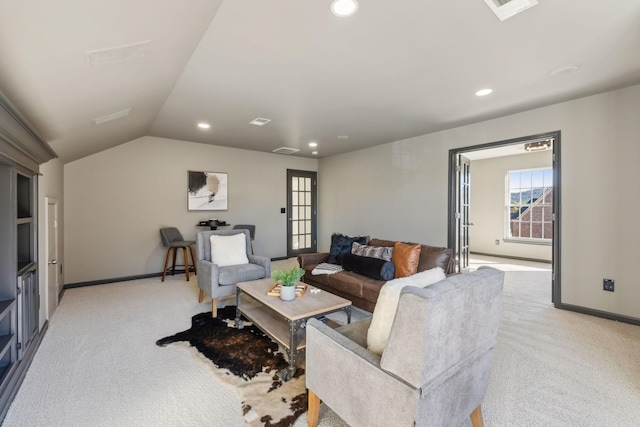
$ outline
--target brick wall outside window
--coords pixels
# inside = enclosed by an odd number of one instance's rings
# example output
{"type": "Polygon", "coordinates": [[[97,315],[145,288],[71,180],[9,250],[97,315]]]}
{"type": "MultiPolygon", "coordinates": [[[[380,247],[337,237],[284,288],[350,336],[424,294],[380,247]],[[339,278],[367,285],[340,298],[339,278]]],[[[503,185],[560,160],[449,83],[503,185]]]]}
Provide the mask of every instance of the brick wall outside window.
{"type": "Polygon", "coordinates": [[[549,187],[544,194],[523,210],[516,218],[512,218],[510,223],[511,237],[516,238],[551,239],[553,231],[552,216],[552,209],[553,189],[549,187]]]}

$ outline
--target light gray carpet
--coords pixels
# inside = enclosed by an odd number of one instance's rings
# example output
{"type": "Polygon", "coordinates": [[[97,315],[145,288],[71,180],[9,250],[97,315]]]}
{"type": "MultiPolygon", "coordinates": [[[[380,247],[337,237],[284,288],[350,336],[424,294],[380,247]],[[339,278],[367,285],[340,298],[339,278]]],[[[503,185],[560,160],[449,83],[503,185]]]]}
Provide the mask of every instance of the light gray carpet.
{"type": "MultiPolygon", "coordinates": [[[[156,340],[189,327],[191,315],[210,310],[210,301],[198,305],[195,279],[187,283],[182,276],[174,276],[163,283],[157,278],[68,290],[50,323],[49,329],[2,426],[197,426],[242,427],[243,423],[239,400],[233,389],[215,380],[207,366],[187,351],[168,351],[155,345],[156,340]]],[[[507,271],[497,353],[488,394],[483,407],[485,425],[491,426],[636,426],[640,417],[640,327],[555,309],[550,302],[550,273],[544,266],[514,267],[509,264],[493,264],[507,271]]],[[[320,425],[324,427],[346,425],[325,405],[321,405],[320,425]]],[[[294,424],[298,427],[306,426],[306,414],[294,424]]],[[[482,259],[477,264],[491,264],[494,260],[482,259]]]]}

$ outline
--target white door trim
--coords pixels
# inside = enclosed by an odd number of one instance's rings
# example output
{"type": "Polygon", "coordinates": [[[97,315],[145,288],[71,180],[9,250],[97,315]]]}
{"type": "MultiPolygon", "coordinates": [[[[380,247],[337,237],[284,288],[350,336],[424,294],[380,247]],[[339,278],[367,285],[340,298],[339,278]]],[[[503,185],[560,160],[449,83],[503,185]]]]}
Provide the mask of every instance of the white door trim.
{"type": "Polygon", "coordinates": [[[58,304],[59,294],[59,279],[60,277],[59,268],[56,263],[55,274],[54,278],[50,277],[50,271],[49,264],[50,260],[49,247],[50,239],[54,239],[56,262],[59,262],[60,255],[59,250],[59,222],[58,199],[54,197],[45,197],[45,203],[46,207],[45,212],[45,250],[46,256],[45,260],[46,266],[44,274],[45,280],[45,291],[46,317],[49,321],[58,304]],[[53,220],[57,222],[54,226],[54,236],[50,236],[50,221],[49,206],[54,206],[54,216],[53,220]]]}

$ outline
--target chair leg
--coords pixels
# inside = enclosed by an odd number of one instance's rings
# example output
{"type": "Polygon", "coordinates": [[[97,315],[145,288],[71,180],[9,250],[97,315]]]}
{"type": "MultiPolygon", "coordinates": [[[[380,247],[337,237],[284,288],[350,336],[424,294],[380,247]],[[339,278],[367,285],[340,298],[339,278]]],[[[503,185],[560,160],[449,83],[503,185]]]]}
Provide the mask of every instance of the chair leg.
{"type": "Polygon", "coordinates": [[[470,416],[472,424],[473,427],[484,427],[483,419],[481,410],[481,406],[479,405],[471,414],[470,416]]]}
{"type": "Polygon", "coordinates": [[[182,247],[183,257],[184,264],[185,266],[185,270],[186,280],[188,281],[190,280],[189,273],[189,262],[187,249],[186,247],[182,247]]]}
{"type": "Polygon", "coordinates": [[[201,288],[199,291],[198,302],[201,303],[203,302],[204,298],[204,292],[201,288]]]}
{"type": "Polygon", "coordinates": [[[194,250],[192,244],[191,246],[190,244],[189,249],[191,256],[192,264],[194,268],[194,274],[198,275],[197,274],[197,269],[195,255],[194,250]]]}
{"type": "Polygon", "coordinates": [[[315,393],[308,389],[308,427],[317,427],[318,423],[319,414],[319,410],[321,401],[315,393]]]}
{"type": "Polygon", "coordinates": [[[171,249],[173,252],[172,274],[172,277],[175,273],[175,271],[177,252],[177,248],[173,247],[171,249]]]}
{"type": "Polygon", "coordinates": [[[169,248],[167,251],[166,257],[164,265],[163,273],[162,278],[162,282],[164,282],[165,281],[168,264],[172,248],[169,248]]]}
{"type": "Polygon", "coordinates": [[[217,316],[217,310],[218,300],[217,298],[213,298],[212,301],[212,318],[216,318],[217,316]]]}

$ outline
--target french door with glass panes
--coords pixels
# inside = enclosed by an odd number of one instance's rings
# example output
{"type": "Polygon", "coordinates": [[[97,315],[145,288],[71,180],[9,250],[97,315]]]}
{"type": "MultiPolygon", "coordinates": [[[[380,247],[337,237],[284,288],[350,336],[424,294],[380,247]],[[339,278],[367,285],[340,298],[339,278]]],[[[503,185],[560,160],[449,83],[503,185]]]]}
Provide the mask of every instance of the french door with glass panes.
{"type": "Polygon", "coordinates": [[[302,253],[310,253],[317,252],[317,172],[294,170],[287,170],[287,211],[288,215],[287,228],[287,257],[294,257],[302,253]]]}
{"type": "Polygon", "coordinates": [[[474,225],[469,221],[470,211],[470,192],[471,188],[470,181],[471,176],[470,169],[471,161],[462,155],[458,155],[457,176],[457,200],[456,216],[457,220],[456,231],[456,259],[457,263],[456,272],[466,272],[469,268],[470,245],[469,232],[469,227],[474,225]]]}

